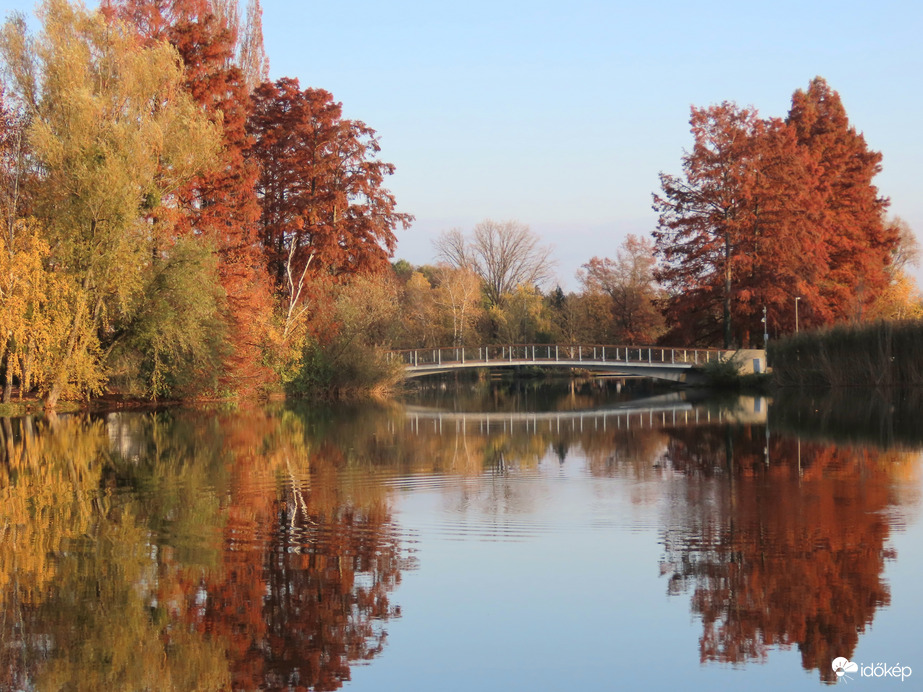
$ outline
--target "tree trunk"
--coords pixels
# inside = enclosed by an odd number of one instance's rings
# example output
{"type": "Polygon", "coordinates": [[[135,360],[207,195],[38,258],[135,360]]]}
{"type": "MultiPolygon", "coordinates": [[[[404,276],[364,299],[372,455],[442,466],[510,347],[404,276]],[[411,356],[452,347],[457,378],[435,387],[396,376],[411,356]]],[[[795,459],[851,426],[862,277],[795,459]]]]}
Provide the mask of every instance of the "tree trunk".
{"type": "Polygon", "coordinates": [[[731,245],[729,236],[725,234],[725,282],[723,314],[724,330],[724,348],[728,350],[731,346],[731,296],[732,282],[731,259],[731,245]]]}
{"type": "Polygon", "coordinates": [[[43,403],[45,411],[54,411],[60,398],[62,387],[60,380],[56,379],[46,396],[43,403]]]}
{"type": "Polygon", "coordinates": [[[12,386],[12,374],[10,365],[11,351],[9,346],[12,339],[7,339],[3,349],[2,357],[0,357],[0,376],[3,380],[2,404],[10,404],[12,386]]]}

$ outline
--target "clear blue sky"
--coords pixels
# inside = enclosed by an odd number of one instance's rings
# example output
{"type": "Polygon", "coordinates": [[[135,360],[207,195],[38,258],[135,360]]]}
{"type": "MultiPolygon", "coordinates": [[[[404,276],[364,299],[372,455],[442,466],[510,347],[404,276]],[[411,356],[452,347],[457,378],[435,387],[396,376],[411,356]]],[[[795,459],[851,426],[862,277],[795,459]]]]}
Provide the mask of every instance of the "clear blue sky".
{"type": "MultiPolygon", "coordinates": [[[[820,74],[840,93],[852,123],[885,158],[878,188],[892,200],[892,213],[903,217],[923,237],[923,196],[919,189],[923,156],[923,2],[832,2],[626,2],[470,0],[460,3],[410,0],[334,2],[290,2],[263,0],[265,39],[273,77],[296,76],[303,85],[325,88],[344,104],[345,116],[362,120],[379,132],[383,159],[398,166],[389,182],[402,210],[417,216],[413,229],[400,233],[397,255],[418,264],[433,260],[432,241],[443,229],[469,229],[482,218],[523,221],[555,247],[560,283],[575,289],[574,271],[593,255],[612,256],[626,233],[649,233],[657,221],[650,207],[660,171],[679,173],[682,151],[692,143],[688,128],[689,108],[729,100],[756,107],[764,116],[785,116],[792,92],[820,74]]],[[[0,10],[29,9],[33,3],[0,0],[0,10]]]]}
{"type": "Polygon", "coordinates": [[[574,271],[593,255],[612,255],[626,233],[649,233],[657,221],[650,207],[660,171],[679,172],[682,148],[690,146],[689,107],[729,100],[756,107],[764,116],[785,116],[793,92],[820,74],[840,93],[851,121],[884,156],[884,170],[877,180],[882,193],[892,198],[892,212],[903,217],[923,236],[923,195],[919,189],[923,156],[923,2],[901,2],[625,2],[472,0],[446,3],[413,1],[328,3],[264,0],[264,33],[274,76],[297,76],[303,84],[325,88],[344,104],[345,115],[364,121],[380,133],[383,158],[396,164],[397,172],[390,182],[402,209],[418,217],[413,229],[400,234],[397,255],[418,264],[432,259],[432,239],[447,228],[469,229],[482,218],[515,219],[528,224],[555,247],[560,282],[575,288],[574,271]]]}

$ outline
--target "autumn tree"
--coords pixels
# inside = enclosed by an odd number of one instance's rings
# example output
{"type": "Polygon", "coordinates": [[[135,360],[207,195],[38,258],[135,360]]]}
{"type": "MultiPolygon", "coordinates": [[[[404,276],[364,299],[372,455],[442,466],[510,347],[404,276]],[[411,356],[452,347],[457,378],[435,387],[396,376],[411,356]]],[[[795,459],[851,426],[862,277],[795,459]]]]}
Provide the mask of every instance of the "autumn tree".
{"type": "Polygon", "coordinates": [[[608,298],[612,340],[616,342],[633,343],[652,343],[659,337],[663,327],[663,319],[657,304],[659,298],[658,289],[654,280],[654,245],[652,241],[629,234],[619,249],[615,259],[594,257],[578,273],[585,294],[604,295],[608,298]]]}
{"type": "Polygon", "coordinates": [[[247,126],[254,140],[248,156],[261,168],[257,186],[261,207],[259,235],[277,293],[282,297],[286,335],[294,328],[296,320],[312,308],[307,300],[312,277],[324,275],[336,278],[385,270],[396,243],[395,230],[408,227],[413,217],[397,211],[395,199],[383,183],[394,171],[394,165],[376,159],[380,147],[374,130],[361,121],[342,118],[342,105],[334,101],[330,93],[320,89],[301,89],[298,80],[287,78],[259,86],[253,94],[254,110],[247,126]]]}
{"type": "Polygon", "coordinates": [[[231,335],[230,348],[222,358],[222,386],[237,392],[253,392],[270,378],[270,372],[261,364],[271,339],[270,317],[272,313],[271,288],[264,271],[257,231],[260,209],[256,194],[257,162],[244,155],[252,143],[245,126],[250,112],[249,95],[253,80],[262,79],[268,67],[262,47],[259,0],[249,3],[246,26],[241,27],[236,3],[225,0],[105,0],[105,13],[131,23],[144,41],[169,41],[182,57],[185,89],[221,131],[221,153],[215,163],[175,192],[175,212],[167,218],[177,235],[195,234],[206,239],[217,254],[220,285],[225,293],[224,330],[231,335]]]}
{"type": "Polygon", "coordinates": [[[548,334],[554,341],[575,345],[580,344],[614,344],[624,342],[617,323],[613,318],[613,305],[611,297],[599,288],[588,288],[584,285],[583,290],[565,294],[559,286],[545,298],[551,324],[548,334]]]}
{"type": "MultiPolygon", "coordinates": [[[[17,267],[20,261],[17,257],[19,228],[21,223],[21,216],[27,205],[24,195],[28,187],[28,177],[31,172],[26,140],[26,121],[23,113],[6,105],[4,95],[0,91],[0,219],[6,256],[1,259],[9,263],[7,276],[10,283],[1,294],[4,302],[12,301],[12,292],[17,283],[17,267]]],[[[2,403],[9,403],[12,387],[14,362],[27,347],[21,339],[14,338],[12,327],[0,330],[0,376],[3,380],[2,403]]],[[[9,305],[4,305],[4,312],[10,314],[9,305]]],[[[19,288],[24,285],[19,281],[19,288]]]]}
{"type": "Polygon", "coordinates": [[[504,300],[521,286],[531,285],[539,288],[551,277],[554,265],[551,256],[551,247],[540,243],[540,239],[528,226],[516,221],[497,222],[486,220],[476,225],[470,238],[457,229],[443,233],[434,243],[438,258],[458,268],[464,267],[473,271],[484,281],[487,300],[491,306],[501,306],[504,300]]]}
{"type": "Polygon", "coordinates": [[[661,193],[654,195],[654,208],[660,215],[654,235],[660,267],[655,275],[669,293],[666,315],[672,329],[668,338],[689,343],[758,344],[764,308],[774,331],[793,331],[794,299],[800,298],[803,325],[823,325],[839,319],[859,318],[872,302],[872,293],[882,287],[895,239],[881,228],[881,213],[885,204],[871,182],[881,159],[849,125],[837,95],[818,77],[807,94],[797,92],[787,121],[758,118],[755,111],[728,103],[692,111],[693,150],[683,157],[684,176],[661,175],[661,193]],[[842,238],[837,228],[846,223],[842,238]]]}
{"type": "Polygon", "coordinates": [[[875,297],[888,283],[888,265],[898,240],[893,229],[884,224],[884,213],[889,201],[880,196],[873,180],[881,168],[882,153],[869,149],[863,136],[850,123],[838,93],[830,88],[822,77],[814,77],[807,90],[795,91],[786,122],[795,132],[800,149],[806,154],[816,173],[812,191],[816,202],[810,211],[808,233],[819,239],[824,246],[827,263],[821,294],[834,320],[862,320],[864,311],[874,303],[875,297]]]}
{"type": "Polygon", "coordinates": [[[654,208],[659,214],[658,227],[653,234],[660,263],[654,275],[667,291],[666,318],[672,329],[668,339],[690,343],[749,345],[762,330],[760,326],[764,305],[776,324],[788,314],[794,295],[801,295],[813,306],[818,263],[813,236],[802,232],[810,179],[793,136],[780,120],[759,120],[755,111],[726,102],[714,107],[692,109],[693,150],[683,157],[683,177],[661,174],[662,194],[654,194],[654,208]]]}
{"type": "Polygon", "coordinates": [[[322,315],[315,315],[311,331],[305,338],[296,374],[286,383],[290,392],[294,394],[316,393],[339,395],[349,395],[391,388],[400,377],[400,364],[388,360],[385,351],[391,347],[397,331],[398,290],[388,274],[363,274],[352,277],[349,282],[327,285],[328,296],[321,296],[318,303],[331,305],[322,315]]]}
{"type": "MultiPolygon", "coordinates": [[[[4,400],[9,401],[11,383],[14,378],[18,379],[20,398],[35,387],[47,390],[55,373],[61,343],[65,342],[72,323],[71,308],[77,289],[70,277],[55,270],[51,262],[52,255],[44,229],[33,219],[18,219],[11,234],[4,234],[0,242],[0,334],[7,335],[7,346],[4,358],[6,381],[4,400]]],[[[71,374],[78,380],[90,381],[95,378],[93,363],[80,362],[91,371],[75,371],[71,374]]]]}
{"type": "Polygon", "coordinates": [[[920,248],[915,235],[909,224],[899,216],[885,221],[887,233],[896,236],[898,240],[891,253],[891,259],[888,269],[888,286],[875,296],[874,303],[870,306],[869,317],[890,320],[917,319],[923,317],[923,298],[910,269],[919,265],[920,248]]]}
{"type": "Polygon", "coordinates": [[[408,274],[400,272],[400,267],[395,267],[395,279],[400,287],[399,296],[399,333],[395,345],[399,348],[411,348],[423,346],[438,347],[441,333],[436,317],[435,290],[428,277],[407,263],[408,274]]]}
{"type": "Polygon", "coordinates": [[[436,277],[439,283],[436,289],[435,302],[449,328],[450,339],[439,345],[463,346],[466,342],[466,337],[471,334],[473,326],[481,311],[481,282],[478,276],[468,268],[455,268],[448,265],[437,266],[436,277]]]}
{"type": "Polygon", "coordinates": [[[29,140],[42,172],[34,187],[35,211],[47,233],[57,269],[70,283],[69,325],[62,336],[47,387],[46,406],[53,408],[70,383],[89,390],[98,389],[103,376],[101,342],[111,337],[114,324],[131,315],[148,279],[151,263],[161,240],[145,217],[212,160],[218,145],[217,133],[183,89],[183,71],[175,49],[162,42],[140,46],[131,29],[60,0],[46,0],[38,10],[43,32],[33,40],[27,35],[24,20],[14,19],[6,24],[1,48],[13,91],[29,121],[29,140]]]}

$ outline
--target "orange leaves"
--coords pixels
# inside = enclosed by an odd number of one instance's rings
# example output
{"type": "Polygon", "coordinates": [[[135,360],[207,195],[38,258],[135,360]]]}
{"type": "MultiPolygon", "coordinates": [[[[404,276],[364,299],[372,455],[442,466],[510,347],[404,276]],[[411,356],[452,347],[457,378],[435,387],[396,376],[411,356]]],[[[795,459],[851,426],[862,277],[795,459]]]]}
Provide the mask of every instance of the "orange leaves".
{"type": "Polygon", "coordinates": [[[869,151],[862,137],[850,126],[838,96],[818,77],[806,92],[797,91],[787,120],[759,119],[753,109],[743,109],[727,102],[704,109],[692,108],[693,149],[683,157],[683,177],[661,174],[662,194],[654,194],[654,209],[661,215],[654,235],[661,264],[656,275],[670,294],[667,310],[673,338],[682,342],[748,346],[761,340],[763,307],[767,309],[771,333],[794,331],[794,298],[800,298],[802,326],[820,325],[843,319],[862,319],[886,282],[890,256],[897,244],[897,236],[882,226],[882,213],[886,204],[871,181],[880,168],[880,153],[869,151]]]}
{"type": "Polygon", "coordinates": [[[254,94],[254,111],[247,127],[256,139],[249,153],[261,166],[258,188],[262,209],[260,237],[268,255],[270,271],[281,289],[285,283],[287,258],[294,247],[292,274],[299,275],[311,256],[316,260],[310,271],[339,275],[382,270],[397,243],[393,232],[399,227],[407,228],[412,220],[410,215],[396,212],[394,197],[383,186],[385,176],[393,173],[393,165],[374,159],[379,147],[374,131],[362,122],[341,119],[342,108],[327,91],[309,88],[301,91],[297,79],[282,79],[274,83],[263,83],[254,94]]]}

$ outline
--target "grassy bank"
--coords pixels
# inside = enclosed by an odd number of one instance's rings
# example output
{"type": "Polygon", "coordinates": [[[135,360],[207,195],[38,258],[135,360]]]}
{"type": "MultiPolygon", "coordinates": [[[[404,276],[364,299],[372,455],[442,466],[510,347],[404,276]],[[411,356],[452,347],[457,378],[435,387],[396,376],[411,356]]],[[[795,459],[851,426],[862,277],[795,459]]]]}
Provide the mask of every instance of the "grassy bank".
{"type": "Polygon", "coordinates": [[[771,376],[766,373],[741,373],[741,365],[739,361],[727,359],[728,360],[709,361],[701,370],[702,380],[701,385],[714,390],[764,394],[770,390],[771,376]]]}
{"type": "Polygon", "coordinates": [[[923,386],[923,322],[881,322],[869,325],[853,326],[838,326],[823,330],[804,332],[770,343],[767,355],[773,374],[774,383],[780,387],[906,387],[923,386]]]}

